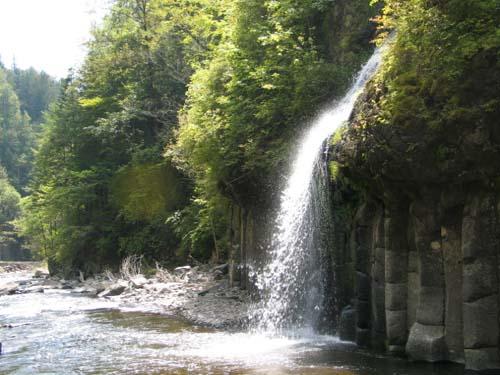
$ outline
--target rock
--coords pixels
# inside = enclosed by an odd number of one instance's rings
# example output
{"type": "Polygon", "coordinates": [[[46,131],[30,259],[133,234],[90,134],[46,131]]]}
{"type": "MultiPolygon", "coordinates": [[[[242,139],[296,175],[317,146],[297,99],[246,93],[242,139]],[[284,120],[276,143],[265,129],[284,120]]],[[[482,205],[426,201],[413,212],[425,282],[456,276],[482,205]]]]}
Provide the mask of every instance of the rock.
{"type": "Polygon", "coordinates": [[[112,285],[106,289],[102,292],[98,294],[98,297],[102,297],[100,298],[107,297],[116,296],[122,294],[125,290],[127,286],[126,284],[122,283],[118,283],[112,285]]]}
{"type": "Polygon", "coordinates": [[[355,341],[356,337],[356,311],[349,305],[344,308],[341,313],[339,327],[339,336],[342,341],[355,341]]]}
{"type": "Polygon", "coordinates": [[[92,296],[96,296],[96,295],[104,290],[105,289],[103,289],[99,291],[96,289],[91,287],[85,286],[84,287],[74,288],[76,289],[72,290],[72,293],[79,294],[84,294],[92,296]]]}
{"type": "Polygon", "coordinates": [[[60,288],[61,286],[61,284],[57,281],[51,279],[47,279],[42,282],[42,287],[43,285],[44,289],[53,289],[60,288]]]}
{"type": "Polygon", "coordinates": [[[496,261],[496,256],[492,257],[485,257],[477,259],[473,262],[464,265],[463,270],[463,299],[467,302],[471,302],[496,293],[498,289],[498,285],[496,261]]]}
{"type": "Polygon", "coordinates": [[[356,283],[357,295],[358,299],[363,301],[367,301],[370,299],[371,281],[368,275],[360,272],[356,272],[356,283]]]}
{"type": "Polygon", "coordinates": [[[223,265],[219,265],[213,268],[212,268],[211,272],[214,273],[218,271],[222,272],[223,275],[227,275],[229,271],[229,265],[227,264],[221,264],[223,265]]]}
{"type": "Polygon", "coordinates": [[[174,269],[174,273],[177,275],[182,275],[186,273],[191,270],[191,266],[181,266],[183,267],[178,267],[174,269]]]}
{"type": "Polygon", "coordinates": [[[369,329],[356,328],[356,343],[359,347],[366,348],[370,347],[371,341],[371,330],[369,329]]]}
{"type": "Polygon", "coordinates": [[[365,301],[356,300],[356,325],[357,327],[362,329],[366,329],[370,328],[371,311],[370,307],[370,303],[365,301]]]}
{"type": "Polygon", "coordinates": [[[33,276],[33,278],[44,278],[44,279],[49,277],[49,273],[41,270],[36,270],[33,276]]]}
{"type": "Polygon", "coordinates": [[[390,340],[390,345],[398,349],[402,349],[406,343],[407,339],[407,328],[406,324],[407,310],[395,311],[386,310],[386,325],[387,335],[390,340]]]}
{"type": "Polygon", "coordinates": [[[213,273],[214,279],[217,280],[222,280],[224,278],[224,274],[223,272],[219,270],[215,270],[213,273]]]}
{"type": "Polygon", "coordinates": [[[498,345],[499,330],[498,323],[498,296],[497,294],[469,303],[464,303],[463,306],[464,332],[464,347],[468,349],[473,349],[485,347],[492,347],[498,345]]]}
{"type": "Polygon", "coordinates": [[[422,324],[427,325],[434,325],[439,326],[444,323],[444,288],[438,287],[422,287],[420,289],[419,303],[417,309],[417,321],[422,324]]]}
{"type": "Polygon", "coordinates": [[[0,286],[0,296],[11,295],[16,294],[18,291],[19,285],[16,283],[9,283],[1,285],[0,286]]]}
{"type": "Polygon", "coordinates": [[[426,361],[433,362],[442,361],[447,359],[446,346],[444,328],[443,326],[437,326],[423,325],[419,323],[415,323],[412,327],[410,333],[406,347],[406,352],[411,359],[419,361],[426,361]]]}
{"type": "Polygon", "coordinates": [[[387,310],[396,311],[405,310],[407,305],[407,291],[408,287],[406,283],[395,284],[391,283],[387,283],[385,287],[385,302],[387,310]]]}
{"type": "Polygon", "coordinates": [[[145,285],[149,282],[148,279],[144,278],[146,277],[142,275],[137,275],[130,280],[131,285],[135,288],[140,289],[140,288],[144,288],[144,284],[145,285]]]}
{"type": "Polygon", "coordinates": [[[498,374],[500,371],[500,363],[499,352],[497,347],[492,348],[472,349],[465,349],[466,369],[476,371],[492,371],[487,373],[498,374]]]}
{"type": "Polygon", "coordinates": [[[26,288],[22,290],[22,293],[44,293],[44,288],[41,286],[35,286],[37,285],[26,288]]]}

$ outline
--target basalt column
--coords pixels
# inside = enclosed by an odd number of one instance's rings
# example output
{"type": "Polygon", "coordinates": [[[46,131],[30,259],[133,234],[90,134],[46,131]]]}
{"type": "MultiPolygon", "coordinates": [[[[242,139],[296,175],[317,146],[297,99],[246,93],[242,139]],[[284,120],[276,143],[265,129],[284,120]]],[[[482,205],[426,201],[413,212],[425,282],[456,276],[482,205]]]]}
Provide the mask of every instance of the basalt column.
{"type": "Polygon", "coordinates": [[[499,353],[499,313],[498,240],[497,207],[493,194],[479,193],[470,194],[466,202],[462,226],[463,283],[463,300],[464,340],[466,367],[475,370],[484,370],[494,368],[500,368],[499,353]]]}
{"type": "Polygon", "coordinates": [[[404,353],[407,337],[407,310],[408,266],[408,245],[407,238],[408,216],[408,205],[403,203],[399,200],[390,200],[386,200],[385,220],[385,308],[388,349],[390,353],[404,353]]]}
{"type": "Polygon", "coordinates": [[[373,244],[371,260],[371,293],[372,347],[381,350],[385,349],[386,327],[385,302],[385,249],[384,208],[380,205],[377,209],[373,223],[373,244]]]}
{"type": "Polygon", "coordinates": [[[462,216],[464,208],[463,200],[461,189],[454,188],[453,190],[443,192],[441,200],[441,241],[444,264],[445,288],[445,340],[448,352],[448,360],[459,362],[464,362],[464,347],[462,306],[463,302],[462,285],[463,264],[461,243],[462,221],[462,216]]]}
{"type": "Polygon", "coordinates": [[[355,288],[356,300],[355,304],[356,308],[356,343],[360,346],[366,347],[370,346],[371,342],[371,277],[370,277],[373,242],[373,227],[374,221],[377,211],[377,207],[372,201],[362,206],[357,213],[354,226],[354,242],[353,242],[355,258],[355,288]]]}
{"type": "Polygon", "coordinates": [[[419,288],[416,321],[411,328],[406,349],[407,354],[414,360],[439,361],[447,359],[447,352],[445,340],[444,314],[445,304],[445,285],[444,276],[443,253],[441,242],[441,227],[439,221],[439,200],[429,192],[428,194],[412,203],[411,212],[413,218],[415,243],[418,255],[419,265],[419,288]]]}

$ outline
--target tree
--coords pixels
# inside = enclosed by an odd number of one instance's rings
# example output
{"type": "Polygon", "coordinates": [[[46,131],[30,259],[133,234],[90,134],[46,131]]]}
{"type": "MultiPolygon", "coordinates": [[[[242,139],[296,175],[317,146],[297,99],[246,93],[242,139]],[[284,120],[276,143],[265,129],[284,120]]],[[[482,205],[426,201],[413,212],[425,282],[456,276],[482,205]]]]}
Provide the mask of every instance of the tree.
{"type": "Polygon", "coordinates": [[[7,174],[4,168],[0,166],[0,225],[13,220],[19,216],[20,210],[20,195],[9,182],[8,179],[7,174]]]}
{"type": "Polygon", "coordinates": [[[50,104],[55,101],[60,91],[60,82],[59,82],[44,72],[39,72],[32,68],[25,70],[20,69],[15,66],[11,70],[7,70],[8,79],[15,91],[19,99],[21,111],[27,113],[33,124],[38,124],[42,122],[42,113],[47,110],[50,104]]]}
{"type": "Polygon", "coordinates": [[[6,73],[0,69],[0,161],[6,170],[15,188],[23,192],[27,184],[33,159],[34,139],[34,135],[29,116],[21,111],[19,101],[15,92],[7,80],[6,73]]]}

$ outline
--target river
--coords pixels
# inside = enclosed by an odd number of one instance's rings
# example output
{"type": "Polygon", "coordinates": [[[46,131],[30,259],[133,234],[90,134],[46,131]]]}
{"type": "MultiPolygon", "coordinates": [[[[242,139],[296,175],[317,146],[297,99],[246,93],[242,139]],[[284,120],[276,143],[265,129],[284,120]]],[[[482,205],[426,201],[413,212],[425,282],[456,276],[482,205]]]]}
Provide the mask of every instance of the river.
{"type": "MultiPolygon", "coordinates": [[[[0,297],[0,326],[11,324],[12,328],[0,328],[0,340],[3,345],[3,353],[0,357],[0,374],[274,374],[401,375],[454,375],[463,373],[462,366],[454,365],[411,364],[404,360],[376,355],[356,349],[353,344],[341,342],[333,336],[312,336],[304,338],[280,338],[237,332],[230,332],[197,326],[173,317],[120,309],[117,303],[109,300],[85,297],[73,294],[68,290],[53,289],[40,293],[19,294],[0,297]]],[[[31,277],[31,273],[0,274],[0,282],[24,280],[31,277]]]]}

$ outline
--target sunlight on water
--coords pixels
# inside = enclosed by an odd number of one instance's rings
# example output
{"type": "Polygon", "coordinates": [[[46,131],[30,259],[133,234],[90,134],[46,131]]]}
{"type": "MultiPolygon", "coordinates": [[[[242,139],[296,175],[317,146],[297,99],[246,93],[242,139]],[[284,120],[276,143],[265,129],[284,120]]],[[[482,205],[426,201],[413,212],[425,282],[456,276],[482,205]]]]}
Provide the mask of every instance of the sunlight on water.
{"type": "Polygon", "coordinates": [[[456,375],[455,369],[436,372],[427,366],[422,370],[408,371],[405,360],[381,359],[354,351],[354,345],[340,342],[335,337],[314,335],[309,331],[294,330],[282,338],[268,334],[231,333],[192,325],[184,321],[155,314],[120,311],[112,301],[72,295],[63,289],[45,293],[33,293],[0,297],[0,325],[9,324],[14,328],[0,328],[0,341],[3,345],[3,354],[0,358],[0,374],[26,375],[31,374],[170,374],[297,374],[376,375],[380,374],[409,375],[456,375]]]}

